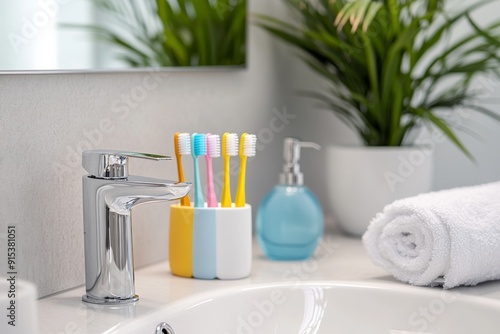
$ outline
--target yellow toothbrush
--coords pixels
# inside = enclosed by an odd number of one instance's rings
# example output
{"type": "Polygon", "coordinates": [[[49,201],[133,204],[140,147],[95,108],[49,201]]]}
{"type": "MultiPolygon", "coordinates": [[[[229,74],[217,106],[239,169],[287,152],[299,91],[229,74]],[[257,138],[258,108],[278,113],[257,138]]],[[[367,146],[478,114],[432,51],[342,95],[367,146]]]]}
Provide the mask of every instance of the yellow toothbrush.
{"type": "Polygon", "coordinates": [[[222,138],[222,154],[224,162],[224,179],[222,192],[221,203],[221,207],[231,207],[232,203],[230,185],[230,157],[238,155],[238,137],[236,133],[231,133],[225,132],[222,138]]]}
{"type": "MultiPolygon", "coordinates": [[[[177,166],[179,182],[184,182],[185,180],[182,162],[182,155],[187,155],[191,154],[191,139],[189,133],[181,133],[177,132],[174,136],[175,155],[176,155],[177,166]]],[[[190,200],[188,195],[184,196],[186,197],[181,198],[181,206],[190,206],[190,200]]]]}
{"type": "Polygon", "coordinates": [[[246,203],[245,188],[246,169],[246,165],[247,157],[251,157],[255,155],[256,151],[256,136],[253,134],[249,134],[245,133],[241,135],[240,142],[239,154],[240,158],[240,169],[238,185],[235,202],[235,207],[244,207],[246,203]]]}

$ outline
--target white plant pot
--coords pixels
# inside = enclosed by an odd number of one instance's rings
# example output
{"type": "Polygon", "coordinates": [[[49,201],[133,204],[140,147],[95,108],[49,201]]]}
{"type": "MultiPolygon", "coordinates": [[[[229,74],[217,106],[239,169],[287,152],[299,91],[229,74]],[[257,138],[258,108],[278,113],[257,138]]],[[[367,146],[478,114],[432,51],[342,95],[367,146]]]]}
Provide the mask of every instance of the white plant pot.
{"type": "Polygon", "coordinates": [[[339,226],[348,234],[360,236],[365,232],[372,218],[388,204],[399,199],[431,191],[432,187],[433,163],[433,151],[424,147],[353,147],[331,146],[326,149],[327,183],[327,191],[335,222],[339,226]]]}

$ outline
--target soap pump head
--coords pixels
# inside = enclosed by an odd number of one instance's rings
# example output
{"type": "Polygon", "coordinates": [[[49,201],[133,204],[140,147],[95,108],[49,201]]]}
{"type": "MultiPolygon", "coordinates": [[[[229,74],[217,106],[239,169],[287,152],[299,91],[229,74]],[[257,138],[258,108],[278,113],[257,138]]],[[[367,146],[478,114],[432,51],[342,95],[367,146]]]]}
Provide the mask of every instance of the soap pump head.
{"type": "Polygon", "coordinates": [[[300,152],[301,148],[313,148],[317,150],[321,149],[319,145],[313,142],[303,142],[296,138],[288,137],[284,139],[283,155],[285,162],[283,165],[283,171],[280,175],[280,184],[285,185],[303,185],[303,175],[300,171],[299,158],[300,160],[300,152]]]}

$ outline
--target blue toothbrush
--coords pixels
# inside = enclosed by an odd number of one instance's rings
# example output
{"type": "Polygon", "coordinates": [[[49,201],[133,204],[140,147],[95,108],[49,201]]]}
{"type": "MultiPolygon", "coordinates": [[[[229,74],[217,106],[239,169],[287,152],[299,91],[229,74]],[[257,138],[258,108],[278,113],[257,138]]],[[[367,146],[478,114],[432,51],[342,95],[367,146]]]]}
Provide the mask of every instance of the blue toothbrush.
{"type": "Polygon", "coordinates": [[[207,154],[206,138],[206,134],[202,134],[192,133],[192,140],[191,151],[193,159],[194,179],[194,207],[204,207],[204,199],[200,182],[200,176],[198,160],[198,156],[203,156],[207,154]]]}

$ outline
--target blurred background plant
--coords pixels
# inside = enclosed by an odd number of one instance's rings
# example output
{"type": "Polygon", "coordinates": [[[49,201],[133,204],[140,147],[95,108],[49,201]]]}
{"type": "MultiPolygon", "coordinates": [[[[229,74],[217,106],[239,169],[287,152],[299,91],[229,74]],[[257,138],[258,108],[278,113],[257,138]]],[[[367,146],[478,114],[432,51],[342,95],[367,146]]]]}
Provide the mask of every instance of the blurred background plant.
{"type": "Polygon", "coordinates": [[[298,24],[263,15],[257,16],[257,24],[275,36],[302,51],[301,57],[307,65],[330,83],[330,90],[322,92],[307,92],[306,95],[317,99],[344,122],[358,133],[366,146],[399,146],[411,144],[413,132],[424,124],[430,124],[438,128],[463,152],[471,158],[470,154],[456,135],[456,130],[469,130],[453,126],[445,116],[460,107],[469,108],[499,120],[499,115],[473,101],[480,92],[472,90],[473,79],[479,75],[494,73],[498,76],[500,65],[500,20],[481,28],[470,13],[492,1],[478,1],[468,5],[461,4],[462,9],[445,7],[450,1],[439,0],[284,0],[298,18],[298,24]],[[458,27],[460,25],[460,37],[452,38],[458,27]]]}
{"type": "Polygon", "coordinates": [[[200,66],[244,65],[246,58],[246,0],[94,0],[101,23],[85,27],[95,31],[101,38],[110,43],[119,51],[117,57],[132,67],[200,66]]]}

